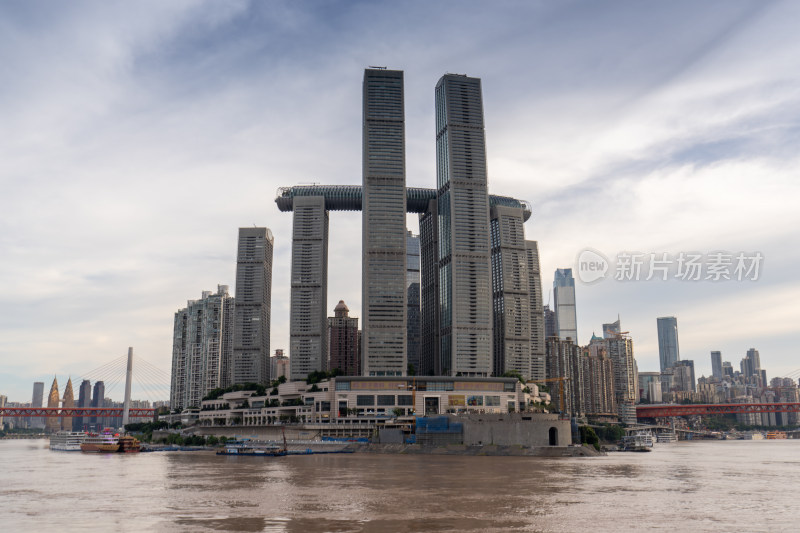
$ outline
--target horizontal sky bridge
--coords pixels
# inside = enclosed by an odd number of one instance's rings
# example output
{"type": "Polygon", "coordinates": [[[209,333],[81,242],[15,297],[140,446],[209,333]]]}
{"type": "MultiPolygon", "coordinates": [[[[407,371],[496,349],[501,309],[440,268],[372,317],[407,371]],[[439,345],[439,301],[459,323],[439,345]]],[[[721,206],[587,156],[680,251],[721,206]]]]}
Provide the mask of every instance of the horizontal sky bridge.
{"type": "MultiPolygon", "coordinates": [[[[275,201],[280,211],[289,212],[293,210],[293,197],[298,196],[323,196],[325,200],[325,208],[330,211],[362,211],[362,185],[302,185],[290,187],[282,187],[278,189],[275,201]]],[[[406,187],[406,210],[410,213],[423,213],[427,211],[429,201],[436,199],[436,189],[406,187]]],[[[489,200],[490,206],[505,206],[523,209],[523,217],[526,222],[532,214],[532,208],[530,202],[506,196],[490,195],[489,200]]]]}

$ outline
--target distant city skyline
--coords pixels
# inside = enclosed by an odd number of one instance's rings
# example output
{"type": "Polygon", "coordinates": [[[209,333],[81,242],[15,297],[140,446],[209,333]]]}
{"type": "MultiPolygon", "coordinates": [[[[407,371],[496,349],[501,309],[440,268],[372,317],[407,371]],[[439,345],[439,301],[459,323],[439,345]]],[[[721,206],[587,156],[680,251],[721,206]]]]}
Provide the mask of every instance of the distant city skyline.
{"type": "MultiPolygon", "coordinates": [[[[718,351],[737,368],[749,348],[756,347],[771,378],[797,370],[793,347],[798,333],[800,285],[794,274],[800,254],[795,228],[800,222],[794,201],[799,195],[796,121],[800,120],[800,48],[794,26],[800,7],[792,3],[708,2],[649,6],[618,2],[530,3],[501,8],[480,4],[341,5],[320,11],[306,5],[212,5],[154,4],[146,9],[5,4],[0,9],[7,26],[0,39],[10,77],[4,87],[0,177],[8,202],[0,223],[0,273],[9,283],[0,298],[0,392],[12,401],[29,401],[31,382],[74,379],[124,354],[128,346],[165,371],[171,367],[170,318],[185,300],[221,283],[234,285],[237,227],[268,226],[275,236],[271,346],[290,350],[291,252],[292,217],[278,212],[271,201],[277,187],[295,183],[358,184],[362,168],[360,73],[375,64],[405,71],[406,185],[423,188],[434,181],[436,153],[433,84],[447,71],[483,79],[489,194],[511,193],[534,203],[526,234],[538,243],[544,287],[555,269],[573,266],[577,254],[588,246],[610,255],[627,250],[660,252],[743,250],[763,253],[762,275],[757,282],[613,281],[576,286],[579,338],[585,342],[594,328],[619,314],[634,341],[640,370],[655,370],[659,365],[655,317],[680,317],[681,357],[695,361],[697,375],[711,375],[710,350],[718,351]]],[[[361,317],[360,214],[339,213],[329,231],[349,238],[332,240],[325,299],[347,301],[353,315],[361,317]]]]}

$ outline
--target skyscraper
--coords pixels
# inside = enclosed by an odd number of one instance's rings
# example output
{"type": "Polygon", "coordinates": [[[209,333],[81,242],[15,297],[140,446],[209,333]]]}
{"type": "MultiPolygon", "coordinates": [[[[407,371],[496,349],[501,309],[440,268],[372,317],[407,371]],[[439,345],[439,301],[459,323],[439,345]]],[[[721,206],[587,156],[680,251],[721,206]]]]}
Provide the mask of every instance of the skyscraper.
{"type": "MultiPolygon", "coordinates": [[[[75,408],[74,397],[74,392],[70,376],[65,387],[62,408],[75,408]]],[[[61,417],[60,420],[62,430],[67,431],[72,431],[73,427],[73,417],[61,417]]]]}
{"type": "Polygon", "coordinates": [[[407,234],[407,264],[406,279],[407,301],[407,362],[416,374],[420,372],[421,313],[421,287],[420,264],[421,260],[420,253],[420,235],[415,235],[409,230],[407,234]]]}
{"type": "Polygon", "coordinates": [[[617,406],[618,414],[628,423],[635,422],[635,409],[634,405],[638,398],[638,387],[632,339],[626,335],[621,334],[603,340],[608,354],[612,362],[614,377],[615,402],[617,406]]]}
{"type": "Polygon", "coordinates": [[[673,317],[659,317],[657,320],[657,326],[660,364],[660,368],[662,372],[668,368],[672,367],[676,362],[680,360],[678,338],[677,318],[673,317]]]}
{"type": "Polygon", "coordinates": [[[619,317],[618,320],[612,323],[607,323],[602,325],[603,333],[603,338],[613,338],[621,333],[621,329],[619,317]]]}
{"type": "Polygon", "coordinates": [[[766,380],[762,373],[760,362],[760,354],[754,347],[748,350],[745,358],[741,360],[740,367],[742,375],[746,379],[748,383],[760,386],[766,386],[766,380]]]}
{"type": "MultiPolygon", "coordinates": [[[[104,407],[104,381],[96,381],[93,387],[93,391],[91,403],[91,407],[98,408],[104,407]]],[[[96,428],[103,425],[104,421],[104,417],[93,416],[91,418],[91,422],[96,428]]]]}
{"type": "Polygon", "coordinates": [[[594,337],[590,345],[582,349],[581,363],[583,378],[583,387],[584,409],[587,414],[607,414],[616,413],[616,408],[614,392],[614,380],[613,365],[607,354],[607,350],[602,339],[594,337]]]}
{"type": "MultiPolygon", "coordinates": [[[[32,396],[31,407],[43,407],[44,395],[44,382],[33,382],[33,392],[32,396]]],[[[45,419],[38,417],[32,417],[30,420],[30,427],[35,428],[43,428],[45,425],[45,419]]]]}
{"type": "Polygon", "coordinates": [[[328,317],[329,345],[330,357],[328,365],[329,370],[339,369],[340,375],[349,376],[357,376],[361,374],[358,347],[358,318],[349,317],[349,310],[344,301],[340,300],[334,310],[334,317],[328,317]]]}
{"type": "Polygon", "coordinates": [[[557,328],[555,312],[551,310],[549,304],[548,305],[544,305],[543,310],[545,330],[545,338],[549,338],[554,336],[558,337],[558,330],[557,328]]]}
{"type": "Polygon", "coordinates": [[[233,327],[234,299],[228,293],[228,285],[219,285],[216,295],[208,291],[203,291],[201,300],[188,300],[187,307],[175,313],[173,335],[173,352],[170,397],[170,406],[174,409],[182,409],[190,407],[200,407],[201,400],[211,390],[222,387],[223,362],[225,354],[232,353],[234,332],[233,327]]]}
{"type": "MultiPolygon", "coordinates": [[[[47,408],[60,408],[60,400],[57,379],[55,376],[48,396],[47,408]]],[[[46,429],[50,432],[56,432],[61,428],[60,418],[56,417],[48,417],[46,420],[46,429]]]]}
{"type": "Polygon", "coordinates": [[[562,340],[552,337],[546,340],[546,369],[548,379],[566,378],[562,381],[551,383],[550,392],[553,405],[563,413],[578,414],[585,412],[584,402],[584,393],[585,389],[583,372],[584,368],[581,360],[582,350],[570,340],[562,340]]]}
{"type": "Polygon", "coordinates": [[[310,372],[324,370],[327,356],[327,308],[328,218],[328,213],[324,196],[297,196],[293,203],[294,218],[293,227],[291,277],[290,342],[290,380],[304,380],[310,372]]]}
{"type": "Polygon", "coordinates": [[[363,154],[362,239],[363,373],[369,376],[405,376],[407,369],[407,350],[406,223],[405,158],[403,72],[383,69],[365,69],[363,84],[363,154]]]}
{"type": "MultiPolygon", "coordinates": [[[[79,388],[78,407],[85,408],[91,407],[91,382],[87,379],[83,379],[79,388]]],[[[73,424],[73,431],[81,431],[85,430],[89,423],[89,417],[82,416],[80,417],[75,417],[73,424]]]]}
{"type": "Polygon", "coordinates": [[[689,392],[696,392],[696,383],[694,366],[694,362],[691,360],[679,360],[673,365],[675,372],[673,373],[675,382],[674,385],[678,390],[689,392]]]}
{"type": "Polygon", "coordinates": [[[437,203],[435,199],[429,201],[427,210],[419,216],[420,240],[421,309],[420,356],[420,367],[417,374],[424,375],[443,375],[447,373],[442,369],[449,368],[449,362],[443,362],[440,353],[439,335],[440,331],[439,324],[440,313],[439,298],[438,225],[437,203]]]}
{"type": "Polygon", "coordinates": [[[493,206],[490,210],[490,221],[493,310],[493,367],[494,375],[499,376],[508,371],[516,371],[526,379],[530,379],[532,364],[531,356],[530,283],[523,225],[523,209],[501,206],[493,206]]]}
{"type": "Polygon", "coordinates": [[[556,269],[553,286],[557,334],[561,340],[571,339],[576,344],[578,343],[577,330],[575,284],[571,268],[565,269],[556,269]]]}
{"type": "Polygon", "coordinates": [[[234,330],[232,365],[226,364],[231,358],[227,353],[222,356],[222,384],[250,382],[268,384],[270,380],[269,375],[271,300],[272,267],[274,240],[271,231],[266,227],[239,228],[238,241],[234,330]]]}
{"type": "Polygon", "coordinates": [[[543,300],[540,265],[538,247],[538,242],[527,240],[525,245],[528,275],[530,312],[531,364],[530,379],[539,380],[546,378],[546,367],[545,358],[546,354],[545,339],[545,312],[542,304],[543,300]]]}
{"type": "Polygon", "coordinates": [[[722,379],[723,377],[721,351],[711,351],[712,376],[717,379],[722,379]]]}
{"type": "Polygon", "coordinates": [[[447,74],[440,79],[436,87],[437,188],[439,239],[440,345],[442,359],[449,362],[446,370],[452,375],[475,376],[489,376],[492,371],[492,310],[489,223],[489,207],[481,80],[461,75],[447,74]]]}

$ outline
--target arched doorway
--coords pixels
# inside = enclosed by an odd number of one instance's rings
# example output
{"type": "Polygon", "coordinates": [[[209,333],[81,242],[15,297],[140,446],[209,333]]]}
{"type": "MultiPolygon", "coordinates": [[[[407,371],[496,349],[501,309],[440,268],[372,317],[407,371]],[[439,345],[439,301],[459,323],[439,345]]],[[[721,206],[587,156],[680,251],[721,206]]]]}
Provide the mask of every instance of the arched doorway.
{"type": "Polygon", "coordinates": [[[549,445],[552,446],[557,446],[558,444],[558,431],[556,427],[551,427],[549,430],[549,445]]]}

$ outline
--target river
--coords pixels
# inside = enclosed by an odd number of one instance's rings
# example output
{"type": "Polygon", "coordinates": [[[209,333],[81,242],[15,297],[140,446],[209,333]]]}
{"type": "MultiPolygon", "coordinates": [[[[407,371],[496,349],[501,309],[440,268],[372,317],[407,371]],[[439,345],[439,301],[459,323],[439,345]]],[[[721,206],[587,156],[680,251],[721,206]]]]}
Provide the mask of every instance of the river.
{"type": "Polygon", "coordinates": [[[685,442],[657,445],[652,453],[616,453],[594,458],[480,457],[366,454],[294,456],[280,458],[226,457],[204,452],[163,452],[122,455],[97,455],[49,451],[47,440],[0,440],[0,530],[6,532],[139,531],[346,532],[460,532],[521,531],[548,532],[597,531],[798,531],[800,518],[796,500],[800,486],[800,440],[685,442]]]}

